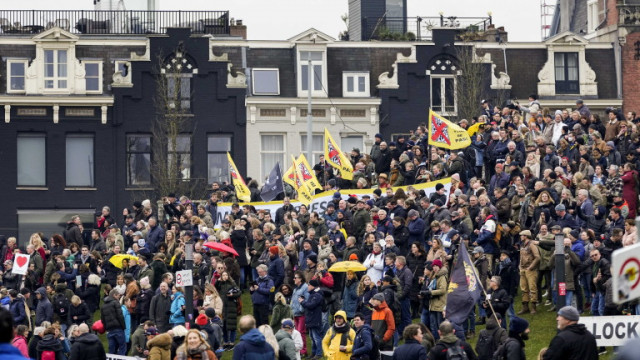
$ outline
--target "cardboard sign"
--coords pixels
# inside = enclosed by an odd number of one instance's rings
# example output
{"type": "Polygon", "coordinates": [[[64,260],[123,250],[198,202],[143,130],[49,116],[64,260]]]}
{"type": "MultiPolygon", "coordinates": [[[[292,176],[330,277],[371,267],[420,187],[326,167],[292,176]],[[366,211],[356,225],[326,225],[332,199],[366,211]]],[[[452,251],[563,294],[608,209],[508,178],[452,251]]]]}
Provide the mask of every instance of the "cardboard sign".
{"type": "Polygon", "coordinates": [[[175,285],[181,287],[192,286],[193,284],[192,271],[190,270],[185,270],[181,271],[177,271],[176,274],[176,281],[175,285]]]}
{"type": "Polygon", "coordinates": [[[598,346],[622,346],[630,339],[638,338],[640,329],[639,323],[640,321],[640,315],[634,316],[608,316],[586,317],[580,317],[579,323],[584,324],[588,330],[594,335],[598,346]]]}
{"type": "Polygon", "coordinates": [[[29,255],[23,254],[16,254],[14,260],[12,271],[13,274],[24,275],[26,275],[28,269],[29,263],[29,255]]]}

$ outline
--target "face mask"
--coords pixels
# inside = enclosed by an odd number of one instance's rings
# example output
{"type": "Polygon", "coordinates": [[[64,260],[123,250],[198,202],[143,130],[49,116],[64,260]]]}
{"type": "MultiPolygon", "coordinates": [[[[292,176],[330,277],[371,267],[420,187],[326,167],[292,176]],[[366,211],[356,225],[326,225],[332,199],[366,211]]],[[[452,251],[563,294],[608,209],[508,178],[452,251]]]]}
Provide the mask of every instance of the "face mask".
{"type": "Polygon", "coordinates": [[[522,340],[528,340],[529,338],[529,334],[527,333],[525,333],[521,335],[522,340]]]}

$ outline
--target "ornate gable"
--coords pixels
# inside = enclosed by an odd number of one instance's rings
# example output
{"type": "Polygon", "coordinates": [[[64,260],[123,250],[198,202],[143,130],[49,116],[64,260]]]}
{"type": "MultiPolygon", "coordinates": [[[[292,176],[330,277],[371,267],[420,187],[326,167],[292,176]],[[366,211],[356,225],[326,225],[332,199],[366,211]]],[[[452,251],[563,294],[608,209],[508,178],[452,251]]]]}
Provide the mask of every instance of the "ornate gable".
{"type": "Polygon", "coordinates": [[[305,43],[320,44],[324,44],[331,43],[336,41],[336,39],[314,28],[311,28],[287,40],[296,43],[305,43]]]}

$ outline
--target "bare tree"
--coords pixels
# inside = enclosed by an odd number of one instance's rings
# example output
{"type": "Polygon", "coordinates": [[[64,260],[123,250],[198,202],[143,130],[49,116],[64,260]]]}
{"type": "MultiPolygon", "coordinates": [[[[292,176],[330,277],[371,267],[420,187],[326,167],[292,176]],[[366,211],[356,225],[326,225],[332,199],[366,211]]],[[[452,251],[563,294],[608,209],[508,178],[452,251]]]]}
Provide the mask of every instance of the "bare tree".
{"type": "Polygon", "coordinates": [[[486,73],[484,68],[484,64],[478,61],[473,44],[467,42],[455,48],[458,61],[458,68],[459,74],[457,78],[457,85],[455,91],[456,95],[458,119],[470,119],[479,113],[481,100],[486,96],[485,88],[486,80],[486,73]]]}
{"type": "Polygon", "coordinates": [[[168,56],[158,55],[157,62],[154,71],[156,91],[154,97],[155,114],[151,126],[152,144],[151,180],[154,198],[157,199],[170,193],[187,196],[192,199],[203,199],[206,194],[206,179],[193,178],[191,172],[191,136],[196,127],[191,110],[191,99],[192,95],[191,84],[193,69],[185,52],[179,48],[168,56]]]}

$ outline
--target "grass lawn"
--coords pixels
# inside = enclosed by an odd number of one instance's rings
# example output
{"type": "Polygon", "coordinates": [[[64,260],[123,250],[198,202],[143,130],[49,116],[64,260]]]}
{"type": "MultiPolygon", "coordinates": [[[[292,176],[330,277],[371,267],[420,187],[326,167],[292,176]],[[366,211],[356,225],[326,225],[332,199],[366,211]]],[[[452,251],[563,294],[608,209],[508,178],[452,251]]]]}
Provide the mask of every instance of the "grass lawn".
{"type": "MultiPolygon", "coordinates": [[[[537,315],[528,314],[521,316],[530,322],[530,326],[531,332],[525,348],[526,358],[532,360],[537,359],[538,354],[541,349],[548,346],[551,340],[556,333],[556,329],[555,312],[548,312],[546,307],[539,306],[537,315]]],[[[249,293],[247,292],[242,295],[243,307],[243,314],[252,314],[251,299],[249,293]]],[[[604,360],[613,359],[613,348],[607,348],[607,354],[600,356],[599,359],[604,360]]],[[[224,360],[232,360],[232,351],[226,351],[221,359],[224,360]]],[[[108,349],[108,342],[105,334],[99,336],[105,348],[108,349]]],[[[522,308],[518,298],[514,305],[517,312],[522,308]]],[[[477,335],[468,342],[470,342],[474,348],[478,337],[477,335]]],[[[476,335],[485,327],[483,326],[476,326],[476,335]]],[[[101,317],[97,311],[93,319],[97,320],[101,317]]],[[[311,341],[307,336],[307,341],[309,352],[311,345],[311,341]]],[[[414,320],[415,323],[420,320],[414,320]]]]}

